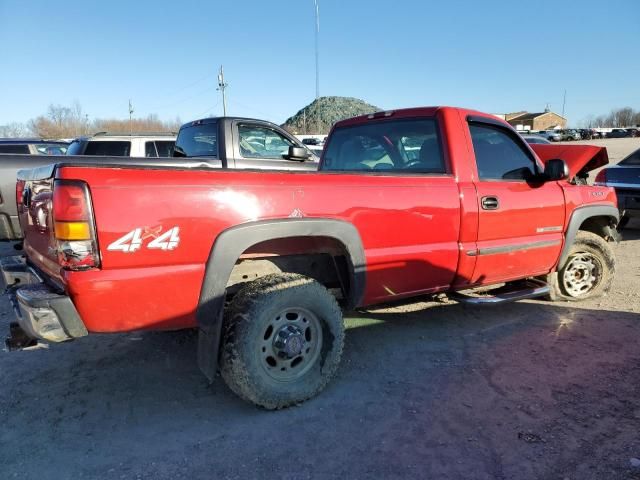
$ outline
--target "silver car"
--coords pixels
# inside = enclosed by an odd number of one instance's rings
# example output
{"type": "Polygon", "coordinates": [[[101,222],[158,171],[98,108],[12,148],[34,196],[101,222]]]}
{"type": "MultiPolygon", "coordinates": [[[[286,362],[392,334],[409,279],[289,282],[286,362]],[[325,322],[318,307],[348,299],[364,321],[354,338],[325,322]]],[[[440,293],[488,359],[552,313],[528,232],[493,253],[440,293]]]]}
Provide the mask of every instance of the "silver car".
{"type": "Polygon", "coordinates": [[[548,140],[553,142],[557,142],[563,140],[563,137],[560,131],[556,130],[549,130],[545,131],[542,131],[537,134],[548,140]]]}

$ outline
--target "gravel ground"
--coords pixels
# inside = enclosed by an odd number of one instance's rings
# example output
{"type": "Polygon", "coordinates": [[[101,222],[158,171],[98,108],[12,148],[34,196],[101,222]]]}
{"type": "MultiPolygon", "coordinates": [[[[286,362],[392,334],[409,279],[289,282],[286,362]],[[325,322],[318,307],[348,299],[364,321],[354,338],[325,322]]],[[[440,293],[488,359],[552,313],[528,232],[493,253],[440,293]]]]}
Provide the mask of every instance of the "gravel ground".
{"type": "MultiPolygon", "coordinates": [[[[339,374],[322,394],[298,407],[269,413],[242,402],[231,393],[219,379],[209,386],[196,368],[196,336],[191,332],[96,335],[74,342],[26,351],[0,354],[0,478],[59,479],[63,478],[148,479],[201,478],[421,478],[454,479],[640,479],[640,468],[632,466],[640,455],[640,236],[640,223],[634,223],[615,250],[619,266],[612,292],[604,299],[576,304],[527,301],[491,308],[468,307],[454,303],[421,302],[349,316],[344,358],[339,374]]],[[[0,329],[5,329],[13,316],[5,296],[0,299],[0,329]]],[[[0,255],[11,252],[7,245],[0,247],[0,255]]]]}

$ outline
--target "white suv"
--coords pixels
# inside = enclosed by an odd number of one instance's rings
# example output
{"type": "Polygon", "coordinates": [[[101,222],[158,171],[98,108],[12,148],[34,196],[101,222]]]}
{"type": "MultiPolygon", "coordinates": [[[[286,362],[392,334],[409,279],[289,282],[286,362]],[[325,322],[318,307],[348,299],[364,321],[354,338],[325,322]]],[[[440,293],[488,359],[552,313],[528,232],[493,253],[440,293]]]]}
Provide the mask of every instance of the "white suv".
{"type": "Polygon", "coordinates": [[[67,150],[67,155],[87,155],[110,156],[151,157],[172,157],[176,136],[174,133],[145,133],[128,135],[124,134],[109,134],[105,132],[101,132],[91,136],[81,137],[72,141],[67,150]]]}

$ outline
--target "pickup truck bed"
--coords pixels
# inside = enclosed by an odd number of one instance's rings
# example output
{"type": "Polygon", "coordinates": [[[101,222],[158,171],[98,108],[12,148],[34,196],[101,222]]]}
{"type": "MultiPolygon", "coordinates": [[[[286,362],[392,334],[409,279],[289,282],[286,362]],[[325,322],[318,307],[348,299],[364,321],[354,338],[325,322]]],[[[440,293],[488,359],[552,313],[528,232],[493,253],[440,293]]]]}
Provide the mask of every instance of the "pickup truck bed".
{"type": "MultiPolygon", "coordinates": [[[[615,263],[607,245],[618,218],[613,189],[576,184],[572,178],[594,155],[583,156],[569,167],[545,149],[545,164],[506,123],[479,112],[444,107],[401,110],[338,122],[329,136],[318,172],[202,170],[159,162],[147,165],[77,165],[69,163],[21,173],[17,188],[22,200],[19,207],[30,283],[42,279],[40,287],[14,285],[24,328],[42,340],[48,332],[81,331],[78,321],[89,333],[199,327],[199,365],[211,379],[220,361],[223,378],[239,396],[267,408],[279,408],[304,400],[320,391],[338,367],[344,334],[338,303],[344,310],[434,293],[459,291],[504,284],[509,292],[481,297],[455,296],[469,303],[492,303],[547,294],[554,298],[578,300],[602,294],[610,288],[615,263]],[[42,290],[67,299],[73,315],[42,308],[42,290]],[[38,315],[50,314],[48,331],[38,330],[38,315]]],[[[15,284],[15,269],[2,268],[6,284],[15,284]]]]}

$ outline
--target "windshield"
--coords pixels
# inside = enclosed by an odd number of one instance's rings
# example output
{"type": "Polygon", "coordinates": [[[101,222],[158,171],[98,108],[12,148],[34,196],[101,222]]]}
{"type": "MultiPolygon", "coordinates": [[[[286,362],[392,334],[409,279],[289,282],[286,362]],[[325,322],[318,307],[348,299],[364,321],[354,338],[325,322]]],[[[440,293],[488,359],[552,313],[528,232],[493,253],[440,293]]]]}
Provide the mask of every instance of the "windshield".
{"type": "Polygon", "coordinates": [[[36,146],[37,154],[46,155],[65,155],[67,150],[67,146],[60,144],[40,144],[36,146]]]}
{"type": "Polygon", "coordinates": [[[184,127],[179,132],[176,142],[176,150],[182,155],[189,157],[205,156],[218,157],[217,134],[217,122],[212,123],[200,124],[184,127]]]}

